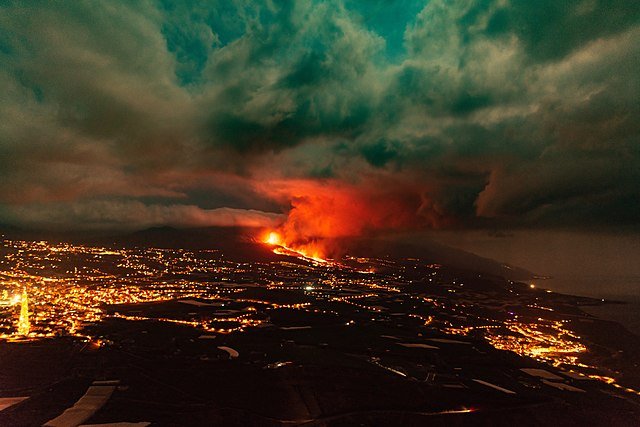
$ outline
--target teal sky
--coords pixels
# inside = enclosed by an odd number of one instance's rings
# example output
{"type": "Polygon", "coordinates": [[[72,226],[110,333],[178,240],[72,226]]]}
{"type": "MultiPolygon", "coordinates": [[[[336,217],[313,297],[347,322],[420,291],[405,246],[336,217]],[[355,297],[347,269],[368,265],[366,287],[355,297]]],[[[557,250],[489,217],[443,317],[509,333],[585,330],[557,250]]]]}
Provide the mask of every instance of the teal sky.
{"type": "Polygon", "coordinates": [[[131,1],[3,1],[0,10],[0,223],[30,228],[139,228],[156,225],[266,225],[283,221],[291,208],[342,206],[345,198],[357,205],[361,225],[354,232],[400,228],[506,229],[639,230],[640,202],[640,2],[632,0],[556,0],[428,1],[392,0],[271,1],[217,0],[193,1],[131,1]]]}

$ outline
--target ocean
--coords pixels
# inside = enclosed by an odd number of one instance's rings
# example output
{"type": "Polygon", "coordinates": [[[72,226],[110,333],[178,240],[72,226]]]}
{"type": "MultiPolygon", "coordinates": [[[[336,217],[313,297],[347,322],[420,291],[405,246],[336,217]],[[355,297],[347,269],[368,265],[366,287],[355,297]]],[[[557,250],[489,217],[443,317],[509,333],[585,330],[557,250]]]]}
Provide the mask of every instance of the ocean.
{"type": "Polygon", "coordinates": [[[607,304],[600,306],[584,307],[583,311],[605,320],[615,321],[621,324],[636,335],[640,336],[640,276],[628,276],[596,277],[592,276],[582,277],[559,277],[549,279],[533,281],[537,286],[561,293],[591,297],[608,300],[612,300],[625,302],[625,304],[607,304]]]}

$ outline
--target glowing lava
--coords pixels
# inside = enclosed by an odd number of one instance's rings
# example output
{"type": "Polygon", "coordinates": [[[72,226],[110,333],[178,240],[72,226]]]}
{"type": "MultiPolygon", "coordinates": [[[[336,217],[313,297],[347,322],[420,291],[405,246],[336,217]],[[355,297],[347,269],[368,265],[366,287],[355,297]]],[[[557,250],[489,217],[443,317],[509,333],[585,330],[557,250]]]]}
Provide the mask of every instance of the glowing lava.
{"type": "Polygon", "coordinates": [[[274,231],[271,231],[264,236],[262,240],[265,243],[274,246],[273,251],[274,253],[283,255],[294,256],[304,259],[313,263],[322,264],[332,264],[332,262],[324,258],[319,250],[310,250],[307,246],[309,245],[295,246],[289,246],[278,232],[274,231]]]}
{"type": "Polygon", "coordinates": [[[278,233],[274,232],[270,232],[264,241],[266,243],[272,245],[280,245],[281,241],[281,237],[278,233]]]}

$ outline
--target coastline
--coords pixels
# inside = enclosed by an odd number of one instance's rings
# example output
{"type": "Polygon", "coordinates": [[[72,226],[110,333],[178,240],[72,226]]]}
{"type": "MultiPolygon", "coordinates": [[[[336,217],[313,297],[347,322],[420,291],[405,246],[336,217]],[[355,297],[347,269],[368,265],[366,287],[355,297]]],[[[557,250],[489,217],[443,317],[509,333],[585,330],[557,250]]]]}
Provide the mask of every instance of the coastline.
{"type": "Polygon", "coordinates": [[[582,306],[579,308],[586,313],[594,316],[602,320],[613,321],[618,323],[635,335],[640,336],[640,300],[635,300],[627,301],[616,299],[616,301],[607,302],[606,300],[602,305],[582,306]]]}
{"type": "Polygon", "coordinates": [[[556,292],[570,295],[596,298],[602,300],[602,304],[590,305],[584,305],[579,308],[586,313],[594,316],[603,320],[617,322],[635,335],[640,336],[640,299],[637,295],[640,288],[640,278],[635,276],[605,277],[555,277],[533,278],[535,285],[556,292]]]}

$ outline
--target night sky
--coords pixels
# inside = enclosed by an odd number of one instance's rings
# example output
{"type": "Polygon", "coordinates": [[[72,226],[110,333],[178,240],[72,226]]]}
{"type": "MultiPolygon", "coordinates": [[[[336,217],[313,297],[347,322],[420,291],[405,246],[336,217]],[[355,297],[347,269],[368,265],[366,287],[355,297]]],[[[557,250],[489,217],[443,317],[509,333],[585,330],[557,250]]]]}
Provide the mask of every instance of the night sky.
{"type": "Polygon", "coordinates": [[[258,225],[283,226],[308,237],[333,237],[392,230],[473,230],[507,238],[513,230],[562,230],[579,233],[620,231],[639,233],[640,202],[640,2],[634,0],[356,1],[254,1],[232,0],[186,2],[162,1],[1,2],[0,14],[0,223],[29,228],[86,229],[133,229],[154,226],[258,225]]]}

